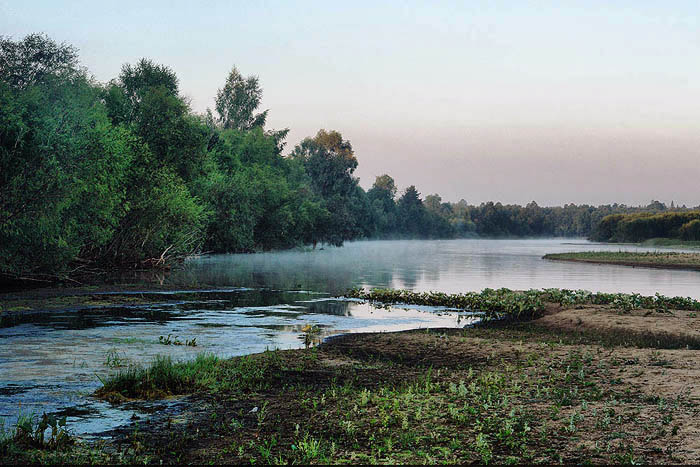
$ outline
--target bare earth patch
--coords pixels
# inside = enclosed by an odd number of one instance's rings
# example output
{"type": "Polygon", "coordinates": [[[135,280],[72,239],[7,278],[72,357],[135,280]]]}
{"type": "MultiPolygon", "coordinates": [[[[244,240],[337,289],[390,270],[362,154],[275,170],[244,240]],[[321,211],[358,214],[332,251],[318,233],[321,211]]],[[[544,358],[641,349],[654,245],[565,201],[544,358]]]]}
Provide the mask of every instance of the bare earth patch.
{"type": "Polygon", "coordinates": [[[109,445],[110,462],[126,459],[159,463],[414,463],[621,463],[700,464],[700,323],[693,312],[663,309],[622,311],[606,305],[564,305],[547,303],[542,318],[524,322],[496,322],[477,328],[342,335],[309,350],[273,351],[248,357],[210,362],[204,370],[209,376],[192,385],[183,403],[188,409],[175,414],[154,414],[149,420],[136,422],[109,445]]]}

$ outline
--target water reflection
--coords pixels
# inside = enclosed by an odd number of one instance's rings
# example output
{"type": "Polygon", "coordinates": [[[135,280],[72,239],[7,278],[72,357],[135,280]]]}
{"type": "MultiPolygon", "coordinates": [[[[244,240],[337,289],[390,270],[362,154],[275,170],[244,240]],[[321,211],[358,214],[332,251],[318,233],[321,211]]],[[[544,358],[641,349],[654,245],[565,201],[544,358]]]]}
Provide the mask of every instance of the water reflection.
{"type": "Polygon", "coordinates": [[[634,292],[652,295],[656,292],[700,298],[700,273],[696,271],[669,270],[547,261],[541,259],[544,254],[572,251],[654,251],[654,248],[643,248],[630,245],[608,245],[591,243],[585,240],[558,239],[510,240],[463,240],[428,241],[372,241],[347,243],[344,247],[312,251],[293,251],[247,255],[213,255],[188,262],[184,270],[176,272],[168,280],[174,283],[191,285],[269,287],[285,290],[300,289],[340,294],[351,287],[384,287],[420,290],[437,290],[454,293],[504,287],[519,289],[556,287],[611,292],[634,292]]]}
{"type": "Polygon", "coordinates": [[[546,261],[540,259],[546,253],[599,250],[650,250],[633,247],[553,240],[452,240],[448,241],[384,241],[348,243],[344,248],[245,255],[216,255],[189,261],[184,269],[158,278],[160,284],[177,285],[184,290],[134,292],[143,303],[117,306],[97,305],[18,315],[4,320],[0,333],[0,417],[12,421],[20,409],[34,413],[65,411],[77,433],[99,433],[125,422],[133,413],[134,407],[113,408],[88,396],[100,385],[96,376],[119,370],[115,366],[149,362],[158,353],[185,360],[205,351],[228,357],[267,350],[304,347],[300,331],[307,323],[320,326],[325,336],[345,332],[391,331],[427,327],[461,327],[475,320],[471,315],[426,307],[394,307],[379,310],[361,302],[326,298],[331,294],[340,294],[351,287],[384,287],[461,292],[503,287],[518,289],[555,287],[601,291],[616,291],[700,297],[700,273],[546,261]],[[197,347],[162,345],[157,338],[168,335],[197,340],[197,347]]]}
{"type": "Polygon", "coordinates": [[[156,355],[169,355],[177,359],[190,359],[202,352],[210,352],[224,357],[259,352],[269,349],[303,348],[302,329],[307,324],[319,325],[324,336],[348,332],[393,331],[425,327],[449,327],[462,326],[474,318],[463,313],[445,312],[430,308],[378,309],[359,301],[322,298],[316,293],[293,293],[270,290],[237,289],[232,291],[198,291],[163,294],[146,294],[157,301],[135,305],[75,307],[63,310],[34,313],[18,319],[0,330],[0,415],[11,424],[21,409],[24,413],[65,412],[76,433],[97,434],[123,423],[133,414],[134,407],[109,407],[89,396],[100,384],[96,375],[105,375],[130,365],[150,362],[156,355]],[[197,347],[163,345],[158,337],[168,335],[183,341],[196,338],[197,347]]]}

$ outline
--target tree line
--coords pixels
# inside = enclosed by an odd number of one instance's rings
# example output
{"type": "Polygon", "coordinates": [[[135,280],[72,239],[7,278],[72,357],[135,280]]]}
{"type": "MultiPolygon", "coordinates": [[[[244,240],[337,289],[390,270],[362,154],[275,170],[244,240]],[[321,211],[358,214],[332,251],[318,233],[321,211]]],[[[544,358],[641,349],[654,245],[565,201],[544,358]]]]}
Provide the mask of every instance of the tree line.
{"type": "Polygon", "coordinates": [[[597,241],[614,242],[640,242],[655,238],[665,238],[688,241],[700,241],[700,209],[691,211],[671,212],[646,212],[631,214],[619,214],[607,216],[601,220],[591,234],[591,238],[597,241]]]}
{"type": "Polygon", "coordinates": [[[370,190],[364,191],[354,173],[358,162],[351,144],[337,131],[321,129],[285,154],[287,130],[265,129],[268,110],[261,110],[262,89],[256,76],[243,76],[234,66],[215,95],[215,108],[203,114],[195,113],[181,91],[173,69],[146,59],[123,66],[118,76],[106,83],[97,82],[79,62],[76,48],[33,33],[20,40],[0,37],[0,276],[35,278],[64,276],[94,268],[164,266],[196,252],[248,252],[324,243],[335,245],[357,238],[447,238],[477,236],[587,236],[601,219],[610,214],[636,212],[624,205],[540,207],[533,202],[524,207],[487,202],[478,206],[443,202],[438,194],[422,197],[413,185],[398,195],[395,181],[387,174],[379,176],[370,190]]]}

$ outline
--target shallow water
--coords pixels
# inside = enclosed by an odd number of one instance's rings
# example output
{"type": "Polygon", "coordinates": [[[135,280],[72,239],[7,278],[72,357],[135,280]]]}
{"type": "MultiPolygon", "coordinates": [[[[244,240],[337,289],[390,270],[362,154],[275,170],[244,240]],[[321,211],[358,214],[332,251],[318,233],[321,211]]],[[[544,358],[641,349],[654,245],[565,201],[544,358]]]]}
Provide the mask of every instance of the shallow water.
{"type": "Polygon", "coordinates": [[[452,292],[477,291],[487,287],[521,289],[554,287],[600,291],[691,296],[700,299],[700,272],[544,261],[543,254],[569,251],[618,250],[647,251],[651,249],[628,246],[592,244],[582,240],[475,240],[350,242],[344,247],[310,251],[294,251],[248,255],[214,255],[188,261],[183,269],[162,278],[162,282],[180,290],[160,293],[144,287],[145,304],[122,306],[88,306],[33,314],[30,321],[0,329],[0,416],[10,425],[19,412],[28,413],[56,412],[68,415],[69,425],[75,433],[94,437],[107,436],[110,429],[127,423],[136,411],[149,409],[143,406],[112,407],[89,396],[100,384],[98,378],[129,364],[150,362],[156,354],[170,355],[177,359],[188,359],[200,352],[211,352],[224,357],[258,352],[268,349],[302,348],[301,329],[306,323],[319,325],[326,336],[347,332],[388,331],[430,327],[460,327],[475,321],[472,315],[430,307],[394,307],[379,310],[361,302],[328,298],[352,287],[385,287],[452,292]],[[158,337],[170,335],[181,340],[196,338],[197,347],[161,345],[158,337]]]}
{"type": "Polygon", "coordinates": [[[108,430],[127,423],[142,407],[115,408],[90,396],[100,385],[99,378],[132,364],[148,363],[157,355],[169,355],[176,359],[189,359],[202,352],[210,352],[224,357],[260,352],[269,349],[303,348],[302,329],[307,323],[321,326],[323,336],[352,332],[395,331],[419,328],[462,326],[475,320],[471,314],[432,307],[397,307],[378,309],[360,301],[332,299],[318,293],[292,293],[262,290],[235,289],[229,292],[196,293],[197,300],[168,300],[170,293],[164,293],[159,301],[147,304],[113,307],[89,307],[33,314],[30,322],[0,329],[0,416],[9,426],[19,414],[54,412],[67,415],[69,424],[74,433],[88,437],[109,436],[108,430]],[[197,346],[163,345],[159,340],[162,335],[181,342],[195,338],[197,346]]]}

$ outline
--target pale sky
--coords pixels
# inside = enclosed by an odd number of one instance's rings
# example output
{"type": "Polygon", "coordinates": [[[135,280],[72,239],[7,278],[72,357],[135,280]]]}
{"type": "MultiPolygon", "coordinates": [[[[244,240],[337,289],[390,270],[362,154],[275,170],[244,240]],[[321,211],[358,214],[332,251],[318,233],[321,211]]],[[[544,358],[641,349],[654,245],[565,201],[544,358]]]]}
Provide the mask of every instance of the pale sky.
{"type": "Polygon", "coordinates": [[[82,63],[102,82],[117,76],[122,64],[146,57],[175,69],[182,89],[198,112],[213,106],[213,98],[234,63],[244,75],[258,75],[264,91],[263,107],[270,109],[268,128],[291,128],[287,149],[321,128],[336,129],[353,144],[359,164],[356,174],[367,189],[379,174],[390,173],[401,189],[413,183],[423,195],[437,192],[450,202],[463,198],[474,204],[488,200],[523,204],[535,199],[540,205],[557,205],[570,202],[646,204],[652,199],[696,206],[700,203],[700,1],[582,1],[360,2],[126,1],[105,3],[94,1],[0,1],[0,33],[18,39],[33,31],[78,46],[82,63]]]}

